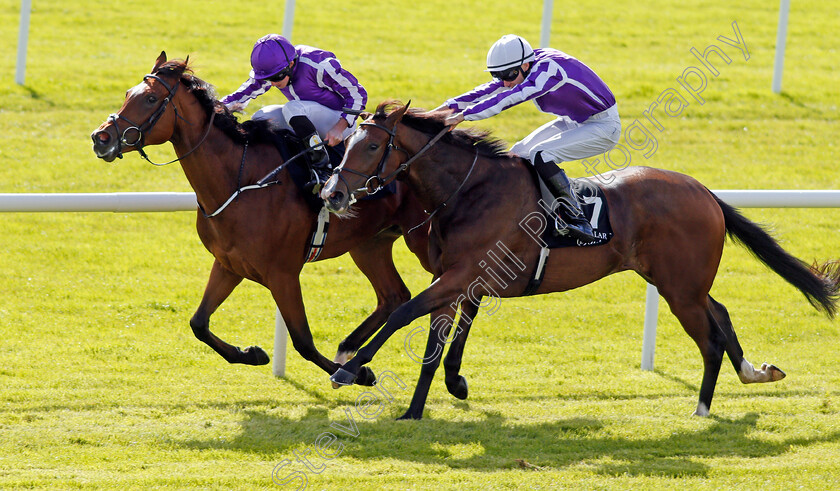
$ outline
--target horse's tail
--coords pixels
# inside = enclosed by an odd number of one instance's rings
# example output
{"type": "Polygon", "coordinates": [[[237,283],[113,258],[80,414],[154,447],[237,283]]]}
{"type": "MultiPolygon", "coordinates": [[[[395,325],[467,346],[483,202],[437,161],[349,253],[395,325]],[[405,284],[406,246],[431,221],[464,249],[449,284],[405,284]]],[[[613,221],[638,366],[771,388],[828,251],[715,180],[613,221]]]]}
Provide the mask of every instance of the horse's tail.
{"type": "Polygon", "coordinates": [[[822,265],[815,264],[811,266],[785,251],[773,237],[759,225],[746,218],[733,207],[713,195],[724,215],[726,231],[730,238],[746,247],[754,255],[775,272],[802,292],[813,306],[832,318],[837,310],[837,303],[840,298],[840,261],[829,261],[822,265]]]}

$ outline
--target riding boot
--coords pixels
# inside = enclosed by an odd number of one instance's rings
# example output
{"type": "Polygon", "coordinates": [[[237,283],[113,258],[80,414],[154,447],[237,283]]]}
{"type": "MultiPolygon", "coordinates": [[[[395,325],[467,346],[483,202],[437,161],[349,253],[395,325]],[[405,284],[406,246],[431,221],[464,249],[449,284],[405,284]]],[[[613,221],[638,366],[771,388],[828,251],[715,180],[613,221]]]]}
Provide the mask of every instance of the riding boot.
{"type": "Polygon", "coordinates": [[[303,186],[307,190],[311,190],[313,194],[317,194],[320,190],[321,186],[328,180],[332,173],[332,165],[326,148],[317,132],[309,119],[304,116],[295,116],[290,119],[289,124],[302,141],[307,148],[307,152],[304,154],[310,169],[311,179],[303,186]]]}
{"type": "Polygon", "coordinates": [[[534,158],[534,166],[550,193],[566,212],[565,228],[563,227],[562,220],[557,222],[558,226],[557,233],[566,234],[583,242],[590,242],[596,240],[590,223],[586,218],[581,209],[570,181],[563,170],[551,162],[544,162],[540,151],[534,158]]]}

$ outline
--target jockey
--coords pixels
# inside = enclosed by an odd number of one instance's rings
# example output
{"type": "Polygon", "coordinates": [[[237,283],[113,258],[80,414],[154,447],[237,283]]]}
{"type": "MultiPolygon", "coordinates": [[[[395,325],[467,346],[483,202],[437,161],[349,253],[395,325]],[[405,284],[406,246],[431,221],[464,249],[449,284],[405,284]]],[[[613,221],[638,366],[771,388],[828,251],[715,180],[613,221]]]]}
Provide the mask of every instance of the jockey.
{"type": "Polygon", "coordinates": [[[488,118],[524,101],[533,100],[539,110],[559,116],[535,130],[511,148],[511,153],[530,161],[555,200],[554,206],[562,204],[568,215],[568,225],[558,222],[559,232],[584,241],[594,241],[592,227],[583,215],[570,182],[564,171],[556,163],[581,159],[607,152],[617,144],[620,134],[621,124],[614,96],[608,87],[590,68],[570,55],[551,48],[532,49],[526,39],[510,34],[504,36],[491,46],[487,56],[487,69],[494,79],[458,97],[448,99],[439,109],[449,108],[455,111],[446,118],[445,124],[453,126],[465,120],[474,121],[488,118]]]}
{"type": "Polygon", "coordinates": [[[277,34],[269,34],[256,41],[251,54],[251,70],[248,80],[234,92],[223,98],[221,102],[232,111],[242,110],[252,99],[267,92],[271,87],[279,88],[289,101],[284,105],[270,105],[259,110],[252,116],[253,120],[268,119],[276,123],[279,127],[293,131],[309,148],[307,154],[312,172],[312,180],[306,185],[316,193],[332,172],[331,164],[324,143],[334,146],[340,143],[351,134],[359,111],[365,107],[367,100],[366,90],[351,73],[343,69],[333,53],[304,45],[293,46],[286,38],[277,34]]]}

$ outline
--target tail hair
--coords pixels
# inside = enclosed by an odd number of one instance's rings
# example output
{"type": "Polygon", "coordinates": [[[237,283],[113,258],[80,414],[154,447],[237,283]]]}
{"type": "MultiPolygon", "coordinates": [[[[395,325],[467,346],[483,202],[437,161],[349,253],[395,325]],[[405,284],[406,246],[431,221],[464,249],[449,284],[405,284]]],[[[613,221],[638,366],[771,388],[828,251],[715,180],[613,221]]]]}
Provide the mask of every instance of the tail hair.
{"type": "Polygon", "coordinates": [[[765,228],[742,215],[737,209],[726,203],[712,193],[723,213],[727,235],[734,241],[739,243],[749,250],[754,256],[803,293],[807,300],[818,310],[833,318],[838,308],[837,304],[840,299],[840,261],[829,261],[823,264],[814,263],[810,265],[786,252],[765,228]]]}

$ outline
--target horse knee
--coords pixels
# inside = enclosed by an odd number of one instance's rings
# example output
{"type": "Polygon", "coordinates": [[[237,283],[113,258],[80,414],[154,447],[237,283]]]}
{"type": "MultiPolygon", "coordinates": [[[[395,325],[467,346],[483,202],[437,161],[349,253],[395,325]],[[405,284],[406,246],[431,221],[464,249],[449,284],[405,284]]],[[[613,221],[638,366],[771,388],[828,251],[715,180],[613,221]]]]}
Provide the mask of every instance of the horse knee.
{"type": "Polygon", "coordinates": [[[188,322],[196,338],[203,341],[208,338],[209,332],[209,323],[207,319],[201,318],[197,315],[196,315],[188,322]]]}

